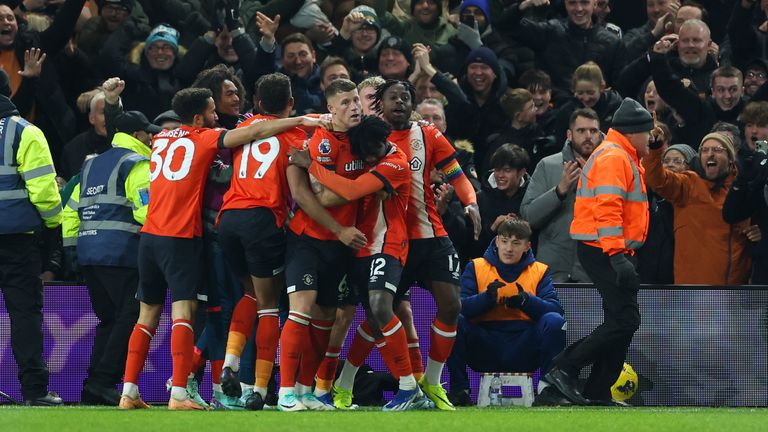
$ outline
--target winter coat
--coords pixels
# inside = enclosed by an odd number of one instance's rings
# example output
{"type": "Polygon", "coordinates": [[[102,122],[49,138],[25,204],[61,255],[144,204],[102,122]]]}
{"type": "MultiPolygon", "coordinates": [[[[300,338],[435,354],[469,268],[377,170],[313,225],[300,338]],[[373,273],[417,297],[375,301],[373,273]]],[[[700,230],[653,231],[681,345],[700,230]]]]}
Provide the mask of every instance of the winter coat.
{"type": "Polygon", "coordinates": [[[580,282],[591,282],[577,258],[576,249],[577,241],[571,238],[569,232],[573,214],[576,189],[570,190],[562,201],[555,191],[561,179],[565,162],[576,160],[570,142],[566,142],[561,152],[543,158],[538,164],[530,179],[520,207],[520,212],[523,219],[527,220],[538,234],[538,243],[537,254],[539,261],[548,265],[554,282],[567,282],[573,280],[580,282]]]}
{"type": "Polygon", "coordinates": [[[734,168],[719,186],[692,170],[676,173],[663,168],[661,161],[663,150],[653,148],[643,162],[646,169],[645,176],[646,183],[658,194],[672,203],[674,210],[675,253],[674,264],[674,284],[738,285],[747,283],[751,267],[750,247],[748,239],[741,231],[751,223],[746,219],[734,224],[730,224],[724,221],[722,215],[723,205],[730,187],[737,175],[734,168]]]}

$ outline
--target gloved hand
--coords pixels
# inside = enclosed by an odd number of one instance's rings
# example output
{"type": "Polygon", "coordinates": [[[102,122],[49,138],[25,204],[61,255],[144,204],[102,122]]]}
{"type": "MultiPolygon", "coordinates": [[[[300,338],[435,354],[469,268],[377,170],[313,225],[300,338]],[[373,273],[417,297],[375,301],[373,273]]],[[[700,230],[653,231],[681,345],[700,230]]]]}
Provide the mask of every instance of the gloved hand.
{"type": "Polygon", "coordinates": [[[508,308],[515,308],[519,309],[525,304],[528,298],[528,293],[525,292],[522,286],[518,282],[516,285],[518,290],[518,294],[514,296],[508,298],[505,303],[508,308]]]}
{"type": "Polygon", "coordinates": [[[622,252],[609,257],[610,265],[617,275],[616,283],[622,288],[631,288],[636,289],[637,285],[637,275],[634,266],[626,257],[622,252]]]}
{"type": "Polygon", "coordinates": [[[225,13],[224,15],[225,23],[230,31],[233,31],[238,28],[242,27],[242,23],[240,21],[240,4],[239,0],[227,0],[226,3],[225,13]]]}
{"type": "Polygon", "coordinates": [[[502,282],[497,279],[497,280],[494,281],[487,285],[486,290],[487,295],[489,295],[495,301],[497,301],[498,294],[498,290],[506,285],[502,282]]]}
{"type": "Polygon", "coordinates": [[[479,47],[483,45],[479,31],[477,27],[476,21],[474,28],[467,25],[463,23],[459,23],[457,30],[457,37],[463,42],[472,50],[479,47]]]}

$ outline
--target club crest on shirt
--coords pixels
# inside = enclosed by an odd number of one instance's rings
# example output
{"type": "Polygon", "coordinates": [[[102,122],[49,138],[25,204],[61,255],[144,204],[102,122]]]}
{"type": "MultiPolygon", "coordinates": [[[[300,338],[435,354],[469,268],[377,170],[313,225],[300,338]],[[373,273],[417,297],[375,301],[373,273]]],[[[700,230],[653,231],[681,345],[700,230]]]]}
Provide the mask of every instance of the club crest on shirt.
{"type": "Polygon", "coordinates": [[[411,171],[419,171],[422,167],[422,161],[417,157],[413,157],[409,163],[411,171]]]}
{"type": "Polygon", "coordinates": [[[327,155],[331,153],[331,145],[328,139],[322,139],[319,144],[318,146],[318,150],[321,155],[327,155]]]}
{"type": "Polygon", "coordinates": [[[418,151],[422,149],[423,145],[421,140],[416,139],[412,139],[411,142],[411,148],[416,151],[418,151]]]}

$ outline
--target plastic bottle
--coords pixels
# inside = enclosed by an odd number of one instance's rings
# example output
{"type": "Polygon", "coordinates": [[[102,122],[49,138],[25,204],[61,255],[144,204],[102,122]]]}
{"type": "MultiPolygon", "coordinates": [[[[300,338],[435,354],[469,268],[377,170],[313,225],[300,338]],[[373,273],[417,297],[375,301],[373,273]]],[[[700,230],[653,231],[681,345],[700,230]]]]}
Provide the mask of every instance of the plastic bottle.
{"type": "Polygon", "coordinates": [[[502,387],[502,381],[499,374],[494,374],[489,387],[489,406],[502,406],[502,393],[501,395],[502,387]]]}

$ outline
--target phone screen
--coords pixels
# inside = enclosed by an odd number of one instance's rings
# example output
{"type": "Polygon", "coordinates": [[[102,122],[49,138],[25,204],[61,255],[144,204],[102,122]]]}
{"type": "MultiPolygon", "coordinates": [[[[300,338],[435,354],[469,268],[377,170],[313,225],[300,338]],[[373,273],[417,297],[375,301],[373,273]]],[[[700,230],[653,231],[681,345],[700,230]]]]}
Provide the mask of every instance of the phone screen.
{"type": "Polygon", "coordinates": [[[474,27],[475,25],[475,18],[473,14],[463,14],[460,19],[462,23],[470,27],[474,27]]]}

